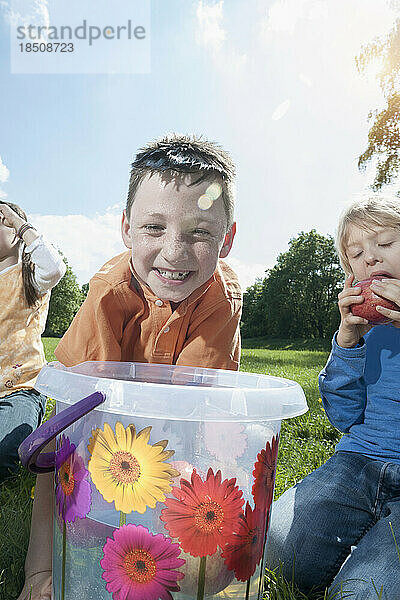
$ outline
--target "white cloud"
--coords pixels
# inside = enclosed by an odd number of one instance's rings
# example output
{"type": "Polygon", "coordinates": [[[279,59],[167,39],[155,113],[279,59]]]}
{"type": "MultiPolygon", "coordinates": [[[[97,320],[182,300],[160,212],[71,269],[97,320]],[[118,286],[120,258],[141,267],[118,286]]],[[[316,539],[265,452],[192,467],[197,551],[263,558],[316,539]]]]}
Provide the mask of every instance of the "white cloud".
{"type": "Polygon", "coordinates": [[[30,215],[30,221],[52,243],[63,252],[67,259],[80,284],[86,283],[105,262],[125,250],[121,237],[120,231],[121,213],[107,212],[103,215],[97,214],[92,217],[88,217],[81,215],[68,215],[64,216],[52,215],[30,215]]]}
{"type": "Polygon", "coordinates": [[[268,10],[266,18],[262,26],[262,28],[266,34],[269,32],[293,34],[296,28],[302,19],[312,20],[310,21],[325,19],[328,15],[328,4],[327,0],[318,0],[318,3],[314,0],[276,0],[268,10]]]}
{"type": "MultiPolygon", "coordinates": [[[[5,2],[1,2],[6,20],[15,28],[19,26],[29,27],[29,25],[50,27],[50,17],[48,4],[48,0],[12,0],[11,5],[5,2]]],[[[46,39],[42,31],[39,39],[46,39]]]]}
{"type": "Polygon", "coordinates": [[[106,210],[107,213],[113,211],[119,211],[119,213],[123,213],[122,212],[125,207],[125,203],[123,202],[119,202],[107,207],[106,210]]]}
{"type": "MultiPolygon", "coordinates": [[[[3,162],[1,156],[0,157],[0,184],[4,183],[8,180],[9,174],[9,170],[5,164],[3,162]]],[[[7,194],[4,190],[0,189],[0,200],[6,198],[7,194]]]]}
{"type": "Polygon", "coordinates": [[[207,5],[200,0],[197,7],[196,14],[198,25],[196,33],[196,39],[199,44],[210,48],[214,50],[219,50],[226,37],[226,33],[221,25],[223,17],[223,0],[221,0],[217,3],[212,5],[207,5]]]}
{"type": "Polygon", "coordinates": [[[272,265],[268,265],[256,263],[250,264],[242,261],[234,256],[228,256],[225,260],[226,263],[229,264],[238,276],[239,281],[242,288],[243,292],[250,286],[255,283],[256,278],[265,278],[265,270],[272,267],[272,265]]]}
{"type": "Polygon", "coordinates": [[[202,0],[198,1],[196,12],[197,25],[195,34],[197,43],[207,49],[213,57],[215,65],[218,69],[224,72],[236,73],[242,69],[247,62],[247,55],[239,52],[237,50],[228,39],[226,31],[223,25],[223,10],[224,4],[223,0],[212,4],[208,4],[202,0]]]}
{"type": "Polygon", "coordinates": [[[1,156],[0,157],[0,182],[2,183],[6,182],[9,176],[9,170],[5,164],[3,162],[1,156]]]}
{"type": "Polygon", "coordinates": [[[265,26],[266,31],[271,31],[279,33],[285,32],[292,34],[294,31],[298,21],[304,12],[305,5],[307,4],[307,0],[278,0],[269,8],[265,26]]]}

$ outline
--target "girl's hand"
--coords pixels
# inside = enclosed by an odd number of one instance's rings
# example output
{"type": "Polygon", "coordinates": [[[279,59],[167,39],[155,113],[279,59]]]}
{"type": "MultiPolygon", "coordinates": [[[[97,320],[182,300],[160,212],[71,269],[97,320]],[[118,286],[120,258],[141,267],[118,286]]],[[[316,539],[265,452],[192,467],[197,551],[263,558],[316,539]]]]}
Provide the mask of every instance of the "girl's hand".
{"type": "MultiPolygon", "coordinates": [[[[377,294],[395,303],[400,307],[400,280],[386,278],[371,284],[370,288],[377,294]]],[[[391,310],[377,305],[376,310],[387,318],[392,320],[392,323],[395,327],[400,328],[400,310],[391,310]]]]}
{"type": "Polygon", "coordinates": [[[52,594],[51,584],[52,582],[51,571],[45,571],[38,573],[31,576],[26,579],[24,587],[20,595],[17,600],[51,600],[52,594]]]}
{"type": "Polygon", "coordinates": [[[341,321],[337,338],[338,345],[343,347],[350,348],[356,346],[362,336],[374,326],[369,324],[367,320],[361,317],[356,316],[352,314],[350,307],[355,304],[359,304],[363,302],[363,297],[361,294],[361,288],[352,286],[355,277],[351,275],[346,279],[343,291],[338,294],[339,301],[338,304],[341,317],[341,321]]]}
{"type": "Polygon", "coordinates": [[[7,227],[13,228],[17,231],[21,225],[27,222],[19,216],[13,209],[6,204],[0,203],[0,222],[7,227]]]}

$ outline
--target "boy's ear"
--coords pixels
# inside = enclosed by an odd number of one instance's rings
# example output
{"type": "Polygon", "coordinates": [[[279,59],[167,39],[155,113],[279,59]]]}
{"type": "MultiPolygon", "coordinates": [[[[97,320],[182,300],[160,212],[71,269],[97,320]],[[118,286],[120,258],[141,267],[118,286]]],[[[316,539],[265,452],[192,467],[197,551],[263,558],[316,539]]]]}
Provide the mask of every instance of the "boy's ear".
{"type": "Polygon", "coordinates": [[[222,248],[221,249],[219,255],[220,258],[225,258],[229,253],[231,249],[236,232],[236,221],[231,227],[227,233],[226,233],[222,248]]]}
{"type": "Polygon", "coordinates": [[[124,210],[123,213],[122,218],[121,229],[122,237],[124,244],[127,248],[132,248],[132,246],[130,222],[126,214],[126,210],[124,210]]]}

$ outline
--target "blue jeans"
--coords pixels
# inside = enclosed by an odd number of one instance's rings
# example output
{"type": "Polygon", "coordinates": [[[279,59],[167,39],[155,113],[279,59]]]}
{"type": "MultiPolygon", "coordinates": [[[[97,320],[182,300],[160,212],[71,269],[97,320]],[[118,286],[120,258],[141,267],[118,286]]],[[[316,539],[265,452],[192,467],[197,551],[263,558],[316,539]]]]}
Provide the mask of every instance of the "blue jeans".
{"type": "Polygon", "coordinates": [[[267,548],[267,565],[271,570],[283,563],[283,575],[291,581],[294,568],[294,581],[305,594],[312,588],[321,589],[330,586],[330,591],[338,592],[342,583],[343,597],[355,600],[370,600],[378,598],[373,583],[379,593],[383,585],[382,600],[392,600],[400,598],[400,561],[390,527],[390,522],[400,547],[400,465],[375,460],[357,453],[339,451],[322,466],[283,494],[273,505],[267,548]]]}
{"type": "Polygon", "coordinates": [[[0,483],[16,470],[19,461],[18,452],[18,448],[24,439],[37,428],[44,414],[46,399],[47,398],[32,388],[31,390],[21,390],[0,398],[0,483]]]}

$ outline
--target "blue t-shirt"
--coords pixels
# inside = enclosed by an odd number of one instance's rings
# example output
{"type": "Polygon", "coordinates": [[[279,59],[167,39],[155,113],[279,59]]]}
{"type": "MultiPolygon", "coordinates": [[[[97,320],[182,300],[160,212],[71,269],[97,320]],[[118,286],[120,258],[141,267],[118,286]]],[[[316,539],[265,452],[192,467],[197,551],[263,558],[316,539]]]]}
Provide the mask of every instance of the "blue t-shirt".
{"type": "Polygon", "coordinates": [[[358,347],[352,348],[343,348],[337,345],[335,333],[332,344],[332,350],[326,365],[319,375],[319,388],[324,407],[329,420],[334,426],[345,434],[337,445],[335,450],[340,450],[357,452],[376,459],[400,464],[400,330],[390,324],[376,326],[366,334],[358,347]]]}

